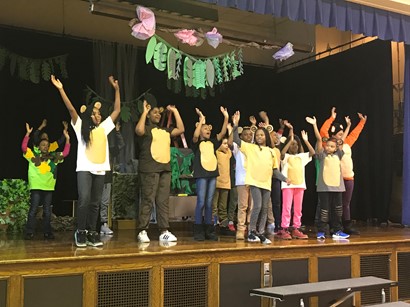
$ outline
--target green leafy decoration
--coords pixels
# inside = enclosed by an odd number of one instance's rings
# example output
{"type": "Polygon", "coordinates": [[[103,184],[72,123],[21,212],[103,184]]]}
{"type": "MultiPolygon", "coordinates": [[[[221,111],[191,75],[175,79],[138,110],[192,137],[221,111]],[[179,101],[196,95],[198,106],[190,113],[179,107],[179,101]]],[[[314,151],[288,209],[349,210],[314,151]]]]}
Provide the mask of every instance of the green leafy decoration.
{"type": "Polygon", "coordinates": [[[179,78],[180,66],[179,66],[181,62],[179,61],[181,57],[181,55],[178,51],[171,47],[168,53],[167,63],[168,69],[168,79],[175,79],[175,80],[179,78]],[[179,65],[176,63],[179,62],[179,65]]]}
{"type": "Polygon", "coordinates": [[[35,60],[31,62],[29,68],[29,73],[30,81],[36,84],[38,84],[40,81],[40,74],[41,62],[37,60],[35,60]]]}
{"type": "Polygon", "coordinates": [[[28,65],[29,67],[29,62],[27,58],[23,57],[18,57],[17,59],[18,73],[18,77],[23,80],[29,80],[29,70],[28,65]]]}
{"type": "Polygon", "coordinates": [[[164,71],[166,69],[167,65],[167,53],[168,49],[167,45],[161,42],[160,42],[155,46],[154,59],[154,67],[160,71],[164,71]]]}
{"type": "Polygon", "coordinates": [[[49,61],[43,61],[41,65],[41,75],[43,79],[43,80],[48,81],[50,80],[51,74],[51,68],[49,63],[47,62],[49,61]]]}
{"type": "Polygon", "coordinates": [[[241,75],[245,74],[244,73],[243,62],[243,53],[242,49],[239,49],[238,54],[238,69],[241,75]]]}
{"type": "Polygon", "coordinates": [[[206,64],[206,72],[207,84],[212,88],[214,84],[215,78],[215,69],[213,64],[211,60],[209,59],[207,59],[206,64]]]}
{"type": "Polygon", "coordinates": [[[122,121],[124,122],[128,122],[130,120],[131,116],[131,112],[130,107],[129,107],[125,105],[124,104],[121,108],[121,111],[120,116],[122,121]]]}
{"type": "Polygon", "coordinates": [[[241,74],[238,69],[238,65],[239,61],[236,59],[236,55],[234,50],[231,54],[231,61],[232,65],[231,68],[231,72],[232,80],[235,80],[237,77],[241,75],[241,74]]]}
{"type": "Polygon", "coordinates": [[[180,76],[182,64],[182,56],[180,53],[177,61],[176,73],[177,79],[181,79],[179,78],[180,76]]]}
{"type": "Polygon", "coordinates": [[[188,57],[186,57],[184,61],[184,82],[185,86],[192,87],[193,85],[193,64],[192,60],[188,57]]]}
{"type": "Polygon", "coordinates": [[[10,57],[10,74],[13,75],[14,75],[17,63],[17,55],[13,54],[11,54],[10,57]]]}
{"type": "Polygon", "coordinates": [[[231,65],[229,56],[228,55],[224,57],[222,61],[223,79],[224,82],[226,82],[230,81],[229,75],[230,65],[231,65]]]}
{"type": "Polygon", "coordinates": [[[200,60],[197,60],[193,66],[194,75],[193,84],[194,85],[196,89],[205,88],[205,87],[206,65],[204,61],[200,60]]]}
{"type": "Polygon", "coordinates": [[[156,36],[152,36],[149,42],[148,43],[145,56],[146,62],[147,64],[150,63],[154,55],[156,44],[157,46],[157,41],[155,37],[156,36]]]}
{"type": "Polygon", "coordinates": [[[213,58],[213,60],[212,61],[214,66],[216,78],[216,84],[221,84],[223,81],[222,72],[221,67],[219,62],[219,58],[213,58]]]}

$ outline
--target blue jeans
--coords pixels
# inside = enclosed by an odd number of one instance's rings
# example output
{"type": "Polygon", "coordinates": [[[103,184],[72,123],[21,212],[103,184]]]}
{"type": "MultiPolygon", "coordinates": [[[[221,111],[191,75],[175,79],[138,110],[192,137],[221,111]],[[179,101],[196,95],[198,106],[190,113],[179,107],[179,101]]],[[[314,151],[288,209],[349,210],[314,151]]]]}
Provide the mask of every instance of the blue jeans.
{"type": "Polygon", "coordinates": [[[53,191],[35,190],[30,190],[30,207],[28,215],[28,219],[26,224],[25,233],[34,233],[36,224],[36,216],[37,210],[40,204],[43,205],[43,232],[48,233],[52,232],[50,221],[51,221],[51,211],[52,195],[53,191]]]}
{"type": "Polygon", "coordinates": [[[77,217],[77,230],[85,230],[96,231],[97,223],[103,190],[105,175],[95,175],[89,172],[85,171],[77,172],[77,180],[79,199],[78,198],[77,217]]]}
{"type": "Polygon", "coordinates": [[[216,187],[216,177],[209,178],[196,178],[196,186],[197,200],[195,212],[195,224],[202,224],[203,216],[204,215],[205,224],[212,224],[212,202],[216,187]]]}

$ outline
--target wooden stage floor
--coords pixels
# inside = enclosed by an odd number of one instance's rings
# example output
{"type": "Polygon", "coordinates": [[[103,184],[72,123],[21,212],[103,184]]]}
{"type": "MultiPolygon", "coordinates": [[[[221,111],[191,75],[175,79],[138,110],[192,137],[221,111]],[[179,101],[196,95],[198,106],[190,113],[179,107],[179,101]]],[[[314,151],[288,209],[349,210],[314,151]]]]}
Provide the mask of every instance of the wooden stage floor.
{"type": "Polygon", "coordinates": [[[235,237],[221,235],[218,242],[208,241],[200,242],[194,241],[190,231],[184,230],[177,230],[173,231],[178,238],[178,242],[174,243],[162,244],[158,241],[158,232],[154,229],[149,231],[151,242],[143,244],[137,242],[137,230],[116,230],[113,236],[100,236],[105,246],[98,248],[93,247],[77,248],[73,241],[73,233],[69,231],[55,233],[56,239],[48,241],[43,240],[42,234],[38,233],[32,241],[26,241],[20,236],[13,236],[4,234],[0,234],[0,264],[30,262],[42,261],[73,260],[77,257],[84,258],[90,257],[94,258],[99,257],[103,258],[138,256],[169,254],[174,253],[180,255],[185,253],[194,254],[213,251],[225,251],[274,250],[294,249],[301,248],[330,247],[334,248],[343,245],[344,249],[348,246],[352,247],[375,244],[392,243],[410,243],[410,228],[388,227],[359,227],[361,234],[352,236],[345,240],[335,240],[328,238],[324,241],[318,241],[313,228],[307,227],[306,232],[309,236],[309,240],[282,240],[275,236],[269,236],[273,244],[264,245],[259,243],[249,243],[245,241],[235,240],[235,237]]]}
{"type": "MultiPolygon", "coordinates": [[[[410,300],[410,228],[386,227],[358,227],[361,233],[346,240],[335,240],[328,238],[324,241],[317,241],[315,229],[307,227],[308,240],[292,240],[286,241],[270,236],[273,244],[250,243],[243,241],[236,241],[235,237],[223,236],[216,242],[209,241],[197,242],[192,239],[192,224],[188,222],[172,223],[172,230],[178,238],[178,242],[164,245],[157,240],[159,234],[154,225],[149,231],[151,242],[147,244],[137,243],[137,230],[116,230],[113,236],[101,236],[105,246],[98,248],[77,248],[74,243],[72,231],[54,233],[57,239],[50,241],[43,240],[42,233],[38,233],[32,241],[25,241],[21,235],[16,237],[0,235],[0,306],[61,306],[134,306],[165,307],[172,306],[185,307],[250,306],[267,307],[271,305],[269,299],[249,297],[249,290],[271,285],[275,286],[358,277],[373,276],[398,281],[399,285],[386,293],[388,300],[410,300]],[[71,289],[67,294],[63,289],[71,289]],[[124,299],[128,300],[127,304],[122,303],[124,299]]],[[[369,292],[355,295],[356,306],[380,302],[380,292],[369,292]]],[[[321,306],[325,298],[310,298],[309,307],[321,306]]],[[[293,300],[277,306],[298,306],[293,300]]]]}

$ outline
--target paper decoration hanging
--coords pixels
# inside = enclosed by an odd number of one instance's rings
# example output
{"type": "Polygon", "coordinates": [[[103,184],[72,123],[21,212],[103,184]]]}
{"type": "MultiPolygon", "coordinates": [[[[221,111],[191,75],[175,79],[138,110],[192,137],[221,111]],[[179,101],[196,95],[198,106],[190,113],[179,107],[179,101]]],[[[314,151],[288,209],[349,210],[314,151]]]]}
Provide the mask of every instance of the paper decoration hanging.
{"type": "Polygon", "coordinates": [[[149,9],[142,6],[137,6],[136,11],[138,19],[140,22],[133,25],[132,28],[132,36],[136,37],[136,38],[141,40],[145,40],[151,37],[155,34],[156,22],[154,13],[149,9]]]}
{"type": "Polygon", "coordinates": [[[31,82],[37,84],[42,80],[49,81],[51,74],[56,74],[63,78],[68,78],[68,75],[66,67],[67,55],[63,55],[49,58],[39,59],[28,58],[14,53],[0,46],[0,71],[4,68],[7,62],[9,62],[9,66],[10,74],[22,80],[31,82]]]}
{"type": "MultiPolygon", "coordinates": [[[[182,82],[177,80],[182,79],[186,89],[186,95],[189,96],[206,98],[207,92],[211,93],[210,89],[217,85],[221,85],[224,83],[235,79],[244,73],[242,61],[242,49],[237,50],[217,56],[206,58],[199,58],[185,53],[171,46],[163,39],[156,34],[149,41],[147,47],[145,56],[147,64],[153,62],[155,68],[161,71],[166,71],[168,79],[167,86],[178,94],[181,90],[182,82]]],[[[213,96],[216,91],[212,91],[213,96]]]]}
{"type": "Polygon", "coordinates": [[[273,55],[272,57],[277,60],[283,61],[294,55],[293,46],[294,45],[289,42],[288,43],[273,55]]]}

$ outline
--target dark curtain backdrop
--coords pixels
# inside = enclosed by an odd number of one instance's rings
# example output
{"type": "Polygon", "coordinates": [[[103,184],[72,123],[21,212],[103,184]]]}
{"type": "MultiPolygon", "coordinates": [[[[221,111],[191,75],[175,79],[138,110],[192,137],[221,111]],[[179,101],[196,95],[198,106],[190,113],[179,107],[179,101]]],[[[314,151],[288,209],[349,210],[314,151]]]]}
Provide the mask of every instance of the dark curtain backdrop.
{"type": "MultiPolygon", "coordinates": [[[[145,64],[145,53],[140,51],[137,65],[140,76],[136,96],[149,89],[156,95],[159,105],[175,104],[179,109],[185,124],[187,141],[191,138],[197,117],[194,108],[199,107],[207,117],[207,121],[213,125],[215,134],[222,125],[222,115],[219,111],[219,105],[227,106],[230,113],[240,109],[242,116],[241,124],[247,124],[247,118],[261,110],[267,110],[275,129],[279,118],[288,118],[294,125],[297,132],[305,128],[309,132],[310,140],[314,142],[313,130],[303,119],[308,115],[316,115],[320,124],[330,115],[330,107],[337,106],[338,121],[343,121],[346,115],[352,117],[353,127],[358,121],[356,112],[366,113],[370,119],[353,149],[356,174],[356,187],[353,203],[353,216],[360,219],[373,218],[387,219],[391,187],[392,91],[390,42],[375,41],[360,47],[278,74],[272,69],[246,66],[244,75],[216,90],[215,98],[209,96],[205,101],[200,98],[188,98],[181,94],[174,94],[167,89],[165,74],[156,70],[151,64],[145,64]]],[[[37,85],[11,77],[7,64],[0,74],[0,98],[3,108],[2,130],[6,140],[0,152],[2,162],[0,178],[27,178],[27,163],[21,156],[20,144],[25,132],[26,120],[36,128],[43,118],[48,118],[51,138],[56,140],[61,134],[61,120],[69,120],[69,116],[56,90],[47,81],[37,85]]],[[[92,43],[75,39],[64,38],[12,29],[0,28],[1,45],[26,57],[41,58],[67,53],[69,80],[62,80],[71,100],[78,109],[84,100],[83,90],[87,84],[94,88],[92,52],[92,43]]],[[[69,130],[73,144],[71,154],[59,168],[57,188],[55,195],[55,212],[68,213],[71,208],[63,208],[60,204],[62,199],[77,199],[75,170],[76,142],[74,132],[69,130]]],[[[307,176],[308,187],[304,203],[304,223],[310,223],[313,219],[316,197],[314,182],[314,168],[312,163],[308,165],[307,176]]]]}
{"type": "MultiPolygon", "coordinates": [[[[408,153],[410,149],[410,141],[408,136],[410,135],[410,75],[410,45],[405,45],[405,80],[407,80],[404,85],[404,135],[406,136],[403,141],[403,149],[404,155],[408,157],[408,153]]],[[[409,187],[410,179],[410,163],[409,159],[403,159],[403,194],[402,217],[402,225],[410,225],[410,191],[409,187]]]]}

